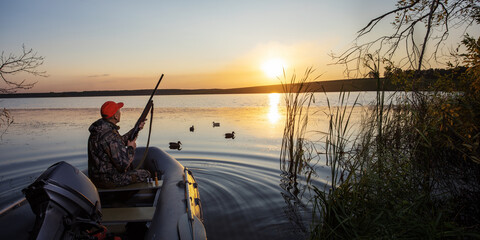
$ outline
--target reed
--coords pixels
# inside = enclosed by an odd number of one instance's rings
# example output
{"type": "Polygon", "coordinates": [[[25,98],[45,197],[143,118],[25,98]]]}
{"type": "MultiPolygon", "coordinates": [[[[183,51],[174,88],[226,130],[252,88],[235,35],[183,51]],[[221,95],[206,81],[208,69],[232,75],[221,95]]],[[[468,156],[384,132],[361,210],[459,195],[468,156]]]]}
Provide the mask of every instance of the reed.
{"type": "MultiPolygon", "coordinates": [[[[307,147],[308,143],[305,138],[308,122],[311,103],[314,101],[313,89],[309,83],[319,78],[313,76],[314,72],[314,68],[307,68],[304,74],[301,78],[297,78],[297,76],[294,72],[288,82],[287,77],[284,71],[284,80],[282,84],[286,106],[286,119],[282,141],[280,168],[284,176],[288,178],[290,183],[298,183],[298,175],[307,175],[307,182],[308,182],[314,169],[309,164],[312,159],[312,155],[308,153],[309,148],[307,147]]],[[[298,188],[298,184],[294,184],[291,191],[296,198],[302,192],[298,188]]]]}
{"type": "Polygon", "coordinates": [[[309,83],[317,79],[312,68],[307,68],[303,75],[299,78],[294,72],[289,79],[284,72],[282,83],[284,100],[286,103],[286,120],[283,135],[280,159],[281,181],[280,186],[284,189],[282,195],[287,205],[285,209],[285,212],[299,233],[308,236],[308,229],[309,221],[305,216],[305,212],[308,212],[308,201],[304,201],[310,197],[304,197],[305,192],[309,190],[309,183],[312,177],[315,173],[314,167],[315,159],[317,155],[314,148],[306,138],[308,124],[311,104],[315,101],[312,89],[309,83]]]}
{"type": "Polygon", "coordinates": [[[10,113],[6,108],[4,108],[0,110],[0,141],[2,140],[3,136],[8,129],[10,125],[14,122],[13,117],[10,113]]]}

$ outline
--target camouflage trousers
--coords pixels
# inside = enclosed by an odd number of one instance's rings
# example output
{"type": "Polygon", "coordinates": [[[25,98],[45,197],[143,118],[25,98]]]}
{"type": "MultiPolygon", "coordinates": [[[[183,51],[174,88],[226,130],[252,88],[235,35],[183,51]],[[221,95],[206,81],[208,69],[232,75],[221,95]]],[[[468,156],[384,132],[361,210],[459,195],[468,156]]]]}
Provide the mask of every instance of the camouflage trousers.
{"type": "Polygon", "coordinates": [[[128,185],[133,183],[142,182],[146,182],[151,175],[149,171],[142,169],[136,170],[131,170],[124,173],[120,173],[116,172],[111,174],[103,174],[96,177],[91,180],[98,188],[111,188],[128,185]]]}

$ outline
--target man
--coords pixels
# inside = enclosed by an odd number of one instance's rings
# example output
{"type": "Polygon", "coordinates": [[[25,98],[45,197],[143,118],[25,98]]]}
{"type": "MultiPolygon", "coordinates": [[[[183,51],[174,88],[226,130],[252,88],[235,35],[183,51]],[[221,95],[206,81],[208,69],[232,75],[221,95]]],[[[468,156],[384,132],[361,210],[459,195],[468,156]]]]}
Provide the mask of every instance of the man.
{"type": "MultiPolygon", "coordinates": [[[[137,182],[143,182],[150,177],[150,172],[143,169],[134,170],[131,164],[133,160],[136,146],[136,140],[129,141],[128,138],[131,134],[132,130],[122,136],[118,131],[121,128],[116,124],[120,122],[121,114],[120,110],[124,105],[122,102],[116,103],[112,101],[106,101],[101,108],[101,114],[102,118],[96,121],[89,127],[90,135],[88,142],[88,173],[90,178],[95,185],[100,188],[112,188],[118,186],[122,186],[137,182]]],[[[140,129],[144,127],[145,122],[140,123],[140,129]]]]}

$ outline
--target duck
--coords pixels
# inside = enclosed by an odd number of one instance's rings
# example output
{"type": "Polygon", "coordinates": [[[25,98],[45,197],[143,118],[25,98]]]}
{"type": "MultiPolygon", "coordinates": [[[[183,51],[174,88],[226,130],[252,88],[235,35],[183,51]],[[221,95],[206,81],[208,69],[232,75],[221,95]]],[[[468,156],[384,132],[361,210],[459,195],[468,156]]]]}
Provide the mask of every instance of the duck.
{"type": "Polygon", "coordinates": [[[172,149],[176,149],[181,150],[181,144],[183,144],[179,141],[177,142],[170,142],[169,144],[169,148],[172,149]]]}
{"type": "Polygon", "coordinates": [[[220,125],[220,123],[216,122],[218,123],[214,122],[212,123],[213,125],[213,127],[219,127],[220,125]]]}
{"type": "Polygon", "coordinates": [[[194,132],[194,127],[193,124],[190,128],[190,132],[194,132]]]}
{"type": "Polygon", "coordinates": [[[235,132],[233,131],[230,133],[225,133],[225,138],[230,138],[234,139],[235,137],[235,132]]]}

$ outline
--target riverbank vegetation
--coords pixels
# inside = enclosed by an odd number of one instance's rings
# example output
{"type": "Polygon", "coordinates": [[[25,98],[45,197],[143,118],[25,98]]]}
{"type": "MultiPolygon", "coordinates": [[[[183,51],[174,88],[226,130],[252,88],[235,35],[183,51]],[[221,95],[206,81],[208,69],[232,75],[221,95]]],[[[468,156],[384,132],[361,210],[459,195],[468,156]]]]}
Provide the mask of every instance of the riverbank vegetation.
{"type": "Polygon", "coordinates": [[[403,96],[394,104],[382,98],[380,92],[377,99],[363,121],[359,135],[353,138],[346,136],[343,129],[349,129],[348,121],[338,121],[338,119],[348,119],[348,114],[353,106],[336,106],[330,116],[330,128],[324,142],[326,163],[332,168],[331,185],[327,188],[310,185],[316,195],[313,199],[313,220],[310,239],[396,239],[475,238],[480,237],[480,211],[478,203],[480,199],[480,165],[478,159],[479,147],[479,99],[474,95],[463,93],[430,92],[426,93],[413,92],[403,96]]]}
{"type": "MultiPolygon", "coordinates": [[[[478,64],[469,68],[458,78],[441,77],[432,87],[462,82],[461,89],[423,92],[413,91],[399,93],[387,96],[384,91],[378,90],[376,101],[368,107],[358,132],[352,130],[350,117],[357,105],[346,105],[347,99],[355,95],[344,92],[340,93],[337,106],[330,105],[325,115],[329,120],[328,131],[319,130],[322,141],[309,141],[305,137],[309,114],[325,114],[307,112],[314,98],[311,93],[293,92],[286,88],[287,122],[284,133],[283,151],[281,164],[283,172],[288,173],[293,183],[291,187],[298,194],[310,190],[313,194],[310,205],[313,212],[310,239],[389,239],[480,238],[480,147],[480,100],[477,85],[478,64]],[[331,171],[327,187],[310,182],[318,161],[324,161],[331,171]],[[305,182],[304,189],[298,187],[299,178],[305,182]]],[[[392,76],[399,80],[411,81],[411,76],[406,77],[402,71],[392,76]]],[[[306,71],[306,77],[299,80],[304,83],[312,71],[306,71]]]]}
{"type": "MultiPolygon", "coordinates": [[[[301,175],[312,195],[309,204],[312,216],[309,239],[480,239],[480,147],[480,39],[465,35],[461,45],[464,51],[455,55],[458,64],[449,63],[447,70],[428,73],[436,76],[433,81],[430,77],[427,85],[426,76],[420,70],[425,56],[422,47],[412,50],[411,70],[403,70],[378,52],[358,56],[368,71],[366,75],[377,78],[377,96],[375,102],[368,106],[360,126],[353,128],[350,117],[352,112],[360,106],[345,103],[355,95],[344,91],[339,95],[338,104],[329,106],[327,112],[323,113],[329,121],[328,130],[319,129],[316,139],[305,139],[305,132],[308,116],[302,116],[307,121],[298,121],[287,117],[285,131],[288,138],[284,138],[284,149],[288,154],[282,154],[282,162],[292,166],[302,166],[290,171],[298,171],[293,175],[301,175]],[[309,181],[317,168],[318,160],[331,168],[328,184],[309,181]],[[381,64],[385,64],[385,79],[396,83],[405,90],[394,93],[385,92],[383,79],[379,77],[381,64]]],[[[309,93],[286,91],[286,104],[290,115],[299,113],[298,108],[308,109],[313,99],[309,93]],[[294,95],[299,100],[292,103],[288,96],[294,95]]],[[[480,23],[478,9],[472,8],[476,14],[471,14],[467,5],[459,14],[474,18],[480,23]]],[[[420,1],[398,1],[402,9],[414,6],[418,11],[420,1]]],[[[434,0],[421,2],[428,9],[427,2],[433,7],[444,2],[434,0]]],[[[469,1],[452,1],[461,5],[469,1]]],[[[449,6],[446,2],[445,9],[449,6]]]]}

